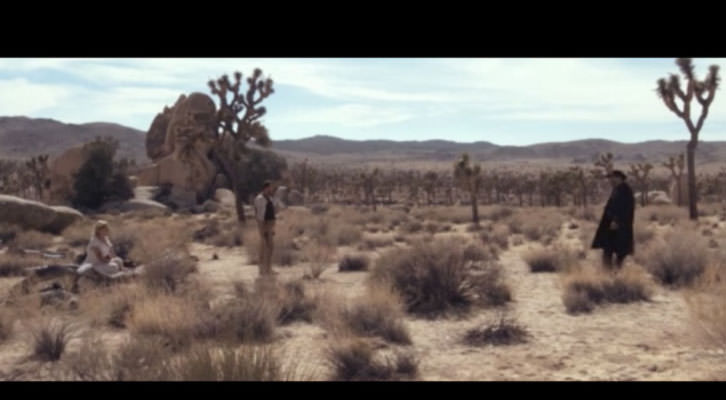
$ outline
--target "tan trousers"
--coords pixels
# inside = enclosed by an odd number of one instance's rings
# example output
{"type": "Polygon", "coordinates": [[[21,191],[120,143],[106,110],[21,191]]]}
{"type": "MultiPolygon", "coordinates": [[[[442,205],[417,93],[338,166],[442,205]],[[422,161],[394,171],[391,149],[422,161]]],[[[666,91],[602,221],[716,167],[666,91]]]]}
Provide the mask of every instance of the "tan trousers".
{"type": "Polygon", "coordinates": [[[262,275],[272,274],[272,255],[274,246],[275,222],[274,220],[270,221],[263,221],[265,222],[258,221],[258,225],[261,241],[260,239],[259,260],[259,268],[261,276],[262,275]]]}

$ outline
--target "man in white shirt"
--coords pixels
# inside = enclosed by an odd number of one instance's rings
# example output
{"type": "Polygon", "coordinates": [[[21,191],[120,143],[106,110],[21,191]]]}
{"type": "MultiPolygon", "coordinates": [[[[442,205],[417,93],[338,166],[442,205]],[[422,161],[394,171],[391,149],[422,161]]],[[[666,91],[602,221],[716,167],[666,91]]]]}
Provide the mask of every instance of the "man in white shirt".
{"type": "Polygon", "coordinates": [[[272,255],[274,244],[275,225],[277,212],[284,207],[280,201],[274,197],[276,190],[276,185],[269,181],[264,182],[262,192],[256,197],[254,202],[256,219],[258,226],[261,239],[260,245],[259,258],[260,275],[272,275],[276,274],[272,270],[272,255]]]}

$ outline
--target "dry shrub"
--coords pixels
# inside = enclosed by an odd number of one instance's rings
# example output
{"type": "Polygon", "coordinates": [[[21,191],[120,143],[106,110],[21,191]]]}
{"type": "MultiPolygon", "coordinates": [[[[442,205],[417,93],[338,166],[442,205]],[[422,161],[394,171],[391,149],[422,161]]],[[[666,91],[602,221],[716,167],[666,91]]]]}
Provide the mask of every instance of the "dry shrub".
{"type": "Polygon", "coordinates": [[[400,344],[411,344],[411,339],[408,331],[403,321],[403,308],[400,298],[390,289],[383,287],[370,287],[366,295],[358,299],[355,303],[344,310],[342,316],[346,326],[355,334],[363,336],[378,336],[390,342],[400,344]]]}
{"type": "Polygon", "coordinates": [[[161,253],[161,257],[156,259],[145,266],[145,273],[142,275],[143,281],[149,288],[162,290],[170,292],[174,292],[186,281],[188,276],[197,270],[196,261],[184,250],[172,250],[161,253]]]}
{"type": "Polygon", "coordinates": [[[654,239],[655,235],[655,231],[647,226],[639,225],[634,225],[634,240],[637,245],[644,245],[654,239]]]}
{"type": "Polygon", "coordinates": [[[494,206],[490,211],[486,213],[486,218],[494,222],[498,222],[498,221],[512,217],[514,215],[514,211],[510,207],[502,206],[494,206]]]}
{"type": "Polygon", "coordinates": [[[184,348],[192,343],[202,320],[202,311],[199,305],[186,298],[162,293],[152,293],[133,304],[133,309],[128,320],[128,325],[132,332],[136,334],[156,336],[162,338],[174,349],[184,348]]]}
{"type": "Polygon", "coordinates": [[[318,279],[328,267],[335,254],[336,249],[326,244],[315,241],[308,243],[304,250],[304,259],[308,264],[307,270],[305,276],[310,279],[318,279]]]}
{"type": "Polygon", "coordinates": [[[659,281],[665,285],[676,288],[690,285],[699,276],[703,273],[709,261],[708,250],[705,240],[695,232],[685,231],[680,231],[670,235],[648,248],[642,258],[649,272],[659,281]]]}
{"type": "Polygon", "coordinates": [[[284,372],[277,355],[273,349],[268,346],[244,346],[240,348],[226,347],[219,348],[208,346],[196,346],[182,356],[170,362],[163,372],[164,380],[179,381],[279,381],[285,378],[284,372]]]}
{"type": "Polygon", "coordinates": [[[54,319],[42,320],[37,326],[31,328],[31,332],[33,340],[33,355],[43,361],[55,361],[59,360],[64,352],[69,341],[74,338],[77,329],[69,323],[54,319]]]}
{"type": "Polygon", "coordinates": [[[401,296],[407,312],[424,316],[435,317],[450,312],[461,312],[466,311],[481,298],[485,298],[491,288],[489,280],[474,278],[465,258],[463,246],[456,240],[440,240],[429,243],[416,242],[412,248],[391,250],[381,255],[370,275],[374,284],[390,284],[401,296]]]}
{"type": "Polygon", "coordinates": [[[222,222],[217,219],[213,218],[205,221],[202,227],[193,232],[193,240],[213,245],[219,247],[233,247],[242,245],[243,241],[242,230],[238,222],[234,219],[228,219],[222,222]]]}
{"type": "Polygon", "coordinates": [[[24,274],[26,269],[28,268],[40,266],[47,264],[47,261],[41,257],[32,255],[23,255],[7,253],[0,254],[0,277],[16,276],[20,276],[24,274]]]}
{"type": "Polygon", "coordinates": [[[726,264],[722,261],[710,265],[694,287],[686,292],[686,298],[691,315],[697,328],[698,338],[707,344],[715,346],[722,349],[726,349],[726,264]]]}
{"type": "Polygon", "coordinates": [[[282,326],[296,321],[312,322],[314,314],[318,305],[318,299],[307,294],[303,282],[299,281],[291,281],[277,287],[277,295],[276,302],[279,306],[277,320],[282,326]]]}
{"type": "Polygon", "coordinates": [[[493,227],[491,231],[485,231],[481,232],[479,236],[483,243],[488,244],[492,244],[497,245],[500,249],[504,250],[508,249],[509,245],[509,241],[510,231],[508,226],[499,224],[493,227]]]}
{"type": "Polygon", "coordinates": [[[159,337],[138,336],[126,340],[115,352],[110,352],[104,342],[98,337],[85,338],[78,352],[69,354],[65,361],[71,374],[72,380],[93,381],[159,381],[165,378],[165,363],[168,359],[170,354],[167,344],[159,337]]]}
{"type": "Polygon", "coordinates": [[[364,341],[358,340],[340,342],[330,348],[327,355],[327,359],[333,370],[332,379],[338,381],[373,381],[406,380],[415,379],[418,373],[418,361],[412,354],[398,353],[393,357],[386,358],[382,361],[376,358],[372,347],[364,341]]]}
{"type": "Polygon", "coordinates": [[[404,233],[408,234],[412,234],[421,232],[424,228],[424,226],[420,221],[416,220],[411,220],[402,224],[401,228],[400,228],[404,233]]]}
{"type": "Polygon", "coordinates": [[[525,327],[522,326],[515,321],[502,315],[496,322],[485,324],[482,326],[468,330],[463,338],[463,342],[471,346],[480,346],[489,344],[494,345],[510,345],[526,343],[530,335],[525,327]]]}
{"type": "Polygon", "coordinates": [[[646,221],[657,222],[661,225],[675,225],[682,221],[688,221],[688,212],[686,208],[674,206],[648,206],[641,210],[636,216],[636,220],[641,223],[646,221]]]}
{"type": "Polygon", "coordinates": [[[338,270],[341,272],[364,271],[367,271],[369,267],[369,260],[367,256],[360,254],[362,255],[346,255],[339,263],[338,270]]]}
{"type": "Polygon", "coordinates": [[[480,243],[476,242],[471,242],[466,245],[463,250],[464,256],[465,261],[470,261],[476,263],[492,261],[498,259],[498,251],[496,247],[492,246],[486,246],[480,243]]]}
{"type": "Polygon", "coordinates": [[[380,234],[372,235],[367,235],[367,234],[363,236],[363,240],[357,249],[362,250],[372,251],[382,247],[386,247],[394,245],[393,235],[384,235],[380,234]]]}
{"type": "Polygon", "coordinates": [[[17,233],[13,241],[14,245],[20,248],[26,249],[43,250],[49,248],[53,242],[53,235],[50,234],[32,230],[22,231],[17,233]]]}
{"type": "Polygon", "coordinates": [[[636,267],[627,267],[613,275],[599,270],[585,269],[572,273],[564,278],[564,287],[563,302],[569,314],[590,313],[596,306],[611,303],[618,303],[622,304],[640,301],[649,301],[652,291],[647,275],[636,267]]]}
{"type": "Polygon", "coordinates": [[[331,230],[331,235],[333,239],[333,243],[339,246],[347,246],[352,245],[359,242],[362,237],[362,233],[360,229],[354,225],[342,223],[334,226],[331,230]]]}
{"type": "Polygon", "coordinates": [[[545,272],[553,272],[566,271],[577,265],[577,255],[570,249],[563,246],[553,246],[549,247],[535,247],[524,254],[523,258],[530,268],[530,271],[534,273],[545,272]]]}
{"type": "Polygon", "coordinates": [[[551,209],[533,209],[525,214],[519,214],[515,216],[510,220],[509,225],[510,232],[515,234],[522,233],[528,240],[535,241],[540,241],[547,243],[556,237],[562,226],[566,220],[566,216],[562,214],[557,210],[551,209]]]}

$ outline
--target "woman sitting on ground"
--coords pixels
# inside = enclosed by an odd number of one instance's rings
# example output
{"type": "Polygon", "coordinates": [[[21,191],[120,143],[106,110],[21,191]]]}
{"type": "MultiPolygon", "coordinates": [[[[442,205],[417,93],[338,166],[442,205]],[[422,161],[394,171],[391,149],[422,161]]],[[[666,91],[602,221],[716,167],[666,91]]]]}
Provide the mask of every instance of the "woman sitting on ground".
{"type": "Polygon", "coordinates": [[[91,269],[106,277],[113,278],[130,275],[135,275],[141,271],[124,268],[124,264],[123,260],[115,255],[112,244],[109,237],[109,228],[107,222],[101,220],[95,224],[92,235],[86,250],[86,258],[78,271],[79,275],[84,273],[91,269]]]}

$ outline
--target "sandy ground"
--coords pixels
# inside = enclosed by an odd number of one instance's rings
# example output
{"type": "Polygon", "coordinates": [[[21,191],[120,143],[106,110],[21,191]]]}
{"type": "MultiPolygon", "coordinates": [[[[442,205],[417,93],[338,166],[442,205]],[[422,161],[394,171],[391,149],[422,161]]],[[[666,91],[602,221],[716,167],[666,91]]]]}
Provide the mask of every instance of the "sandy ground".
{"type": "MultiPolygon", "coordinates": [[[[420,360],[420,380],[708,380],[726,377],[726,353],[701,347],[694,338],[689,312],[681,293],[657,286],[651,302],[600,307],[590,314],[572,316],[567,314],[561,299],[561,283],[558,274],[532,274],[522,259],[522,253],[528,249],[527,244],[513,247],[501,254],[500,261],[503,266],[506,279],[513,291],[514,301],[506,308],[507,314],[526,327],[531,335],[529,343],[511,346],[472,347],[461,343],[461,338],[468,329],[497,317],[502,310],[480,310],[467,317],[431,320],[407,318],[406,322],[414,344],[405,348],[414,352],[420,360]]],[[[233,295],[235,282],[253,285],[258,276],[257,266],[249,264],[244,248],[220,248],[194,243],[190,251],[199,258],[200,277],[209,284],[219,301],[233,295]]],[[[278,348],[288,359],[303,363],[307,370],[314,371],[314,379],[324,379],[328,374],[324,353],[331,340],[329,334],[318,325],[296,323],[279,329],[278,348]]],[[[365,293],[366,272],[340,273],[332,263],[318,281],[308,283],[353,299],[365,293]]],[[[14,371],[28,365],[27,356],[30,352],[27,337],[16,335],[14,339],[0,344],[0,377],[11,378],[14,371]]],[[[281,281],[301,278],[305,270],[305,264],[277,269],[281,281]]],[[[126,331],[104,330],[103,334],[108,343],[120,343],[127,335],[126,331]]],[[[569,230],[565,224],[559,241],[577,242],[578,230],[569,230]]],[[[19,279],[1,278],[0,293],[4,292],[19,279]]],[[[594,262],[599,254],[589,253],[587,262],[594,262]]],[[[462,233],[467,225],[457,225],[454,230],[462,233]]],[[[69,351],[81,343],[72,342],[69,351]]]]}

